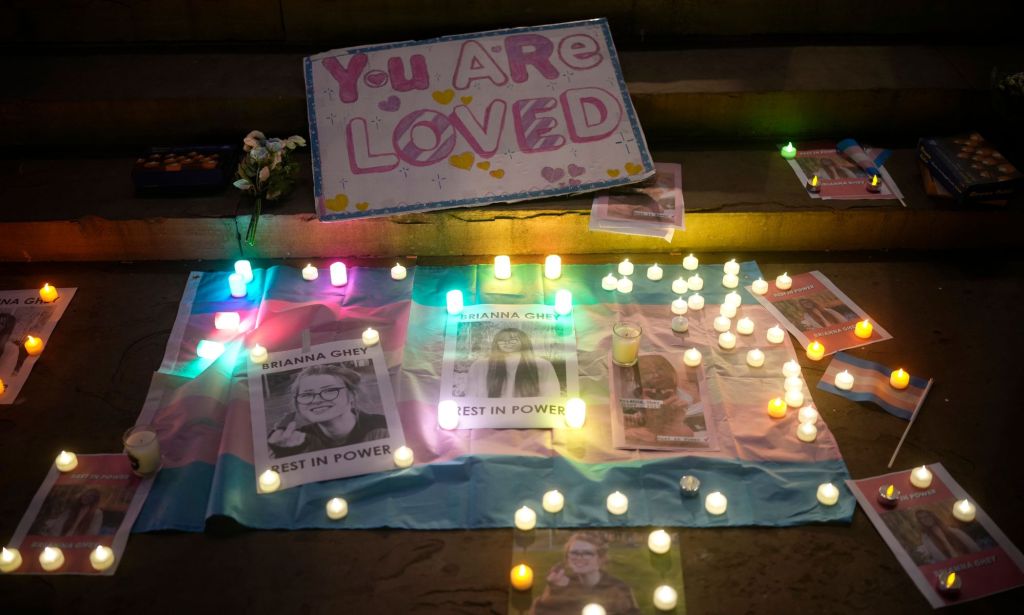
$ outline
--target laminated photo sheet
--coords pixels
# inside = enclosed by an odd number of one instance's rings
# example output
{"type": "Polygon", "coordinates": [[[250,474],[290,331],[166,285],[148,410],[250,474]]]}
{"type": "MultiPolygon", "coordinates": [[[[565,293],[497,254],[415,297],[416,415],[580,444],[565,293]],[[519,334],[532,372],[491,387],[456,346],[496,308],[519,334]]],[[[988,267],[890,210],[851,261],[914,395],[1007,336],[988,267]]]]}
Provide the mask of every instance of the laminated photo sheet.
{"type": "Polygon", "coordinates": [[[50,303],[43,302],[38,289],[0,291],[0,383],[0,405],[13,404],[36,362],[44,355],[54,329],[76,292],[77,288],[57,288],[58,298],[50,303]],[[25,338],[30,335],[39,338],[44,342],[43,353],[33,356],[29,355],[24,346],[25,338]]]}
{"type": "Polygon", "coordinates": [[[681,165],[676,163],[656,163],[656,175],[642,182],[612,189],[597,194],[593,201],[589,226],[590,230],[659,237],[670,243],[675,231],[685,229],[684,199],[681,187],[681,165]]]}
{"type": "MultiPolygon", "coordinates": [[[[867,172],[851,159],[839,152],[834,147],[818,149],[798,149],[796,157],[787,161],[804,187],[817,174],[821,186],[820,193],[807,193],[812,199],[881,200],[902,199],[903,195],[887,170],[883,167],[878,168],[881,188],[878,193],[869,192],[865,187],[870,178],[867,172]]],[[[870,158],[881,152],[877,148],[864,148],[870,158]]]]}

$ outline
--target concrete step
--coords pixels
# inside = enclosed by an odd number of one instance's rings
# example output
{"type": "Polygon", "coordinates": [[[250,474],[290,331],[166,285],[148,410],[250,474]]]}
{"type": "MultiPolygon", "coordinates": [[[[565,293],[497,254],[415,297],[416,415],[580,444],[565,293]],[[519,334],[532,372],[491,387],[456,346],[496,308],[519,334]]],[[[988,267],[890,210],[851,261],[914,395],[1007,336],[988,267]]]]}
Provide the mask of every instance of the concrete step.
{"type": "Polygon", "coordinates": [[[887,167],[906,197],[907,208],[894,201],[824,201],[810,199],[788,166],[773,149],[681,150],[655,150],[655,160],[681,162],[686,206],[686,231],[677,233],[671,245],[656,239],[588,231],[591,195],[344,222],[320,223],[313,212],[308,155],[302,160],[304,176],[288,201],[264,210],[255,248],[244,247],[239,238],[249,222],[248,206],[233,189],[209,197],[136,199],[129,176],[134,159],[23,160],[8,164],[0,175],[0,200],[6,204],[0,217],[0,261],[98,261],[257,258],[289,258],[441,256],[626,253],[633,254],[680,251],[918,250],[1020,248],[1024,212],[1019,201],[1003,207],[959,206],[924,195],[913,149],[897,149],[887,167]]]}
{"type": "MultiPolygon", "coordinates": [[[[844,46],[836,47],[786,47],[623,52],[623,73],[650,143],[857,136],[862,137],[940,133],[981,126],[989,115],[989,75],[994,64],[1023,56],[1021,49],[1000,47],[844,46]]],[[[162,144],[234,143],[254,127],[271,134],[306,134],[308,130],[301,53],[219,53],[74,54],[6,55],[0,62],[7,85],[0,94],[0,126],[9,145],[57,153],[70,149],[128,147],[162,144]]]]}

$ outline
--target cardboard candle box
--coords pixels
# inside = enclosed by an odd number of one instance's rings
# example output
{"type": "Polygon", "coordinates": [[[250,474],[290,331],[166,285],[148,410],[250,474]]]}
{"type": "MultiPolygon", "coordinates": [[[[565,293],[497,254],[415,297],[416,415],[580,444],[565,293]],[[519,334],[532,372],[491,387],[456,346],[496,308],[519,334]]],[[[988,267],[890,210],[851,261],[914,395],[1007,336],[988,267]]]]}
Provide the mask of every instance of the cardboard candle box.
{"type": "Polygon", "coordinates": [[[944,138],[921,138],[918,143],[918,157],[923,166],[926,189],[932,181],[935,185],[928,194],[942,196],[941,188],[960,203],[1001,201],[1005,203],[1019,188],[1022,182],[1022,174],[1009,161],[978,133],[971,133],[967,135],[944,138]]]}

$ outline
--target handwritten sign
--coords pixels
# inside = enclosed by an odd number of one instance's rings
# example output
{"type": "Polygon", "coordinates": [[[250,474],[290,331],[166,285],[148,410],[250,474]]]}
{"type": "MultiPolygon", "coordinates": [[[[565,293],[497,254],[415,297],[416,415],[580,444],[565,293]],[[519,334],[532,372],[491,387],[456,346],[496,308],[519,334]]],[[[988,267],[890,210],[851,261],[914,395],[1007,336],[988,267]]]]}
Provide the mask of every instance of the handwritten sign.
{"type": "Polygon", "coordinates": [[[427,40],[335,50],[305,58],[304,65],[313,157],[314,189],[318,216],[323,220],[340,220],[425,210],[480,205],[576,193],[636,182],[653,174],[654,166],[625,86],[607,22],[601,19],[538,27],[510,29],[427,40]]]}

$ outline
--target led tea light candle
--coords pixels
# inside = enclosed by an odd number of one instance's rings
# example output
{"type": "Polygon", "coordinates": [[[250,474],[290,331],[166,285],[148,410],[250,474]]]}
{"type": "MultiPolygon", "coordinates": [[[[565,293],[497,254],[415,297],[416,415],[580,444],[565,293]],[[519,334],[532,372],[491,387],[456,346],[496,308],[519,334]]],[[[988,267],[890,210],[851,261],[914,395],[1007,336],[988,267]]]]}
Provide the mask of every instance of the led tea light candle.
{"type": "Polygon", "coordinates": [[[414,461],[414,452],[408,447],[403,445],[396,449],[393,455],[393,459],[396,466],[400,468],[406,468],[411,466],[414,461]]]}
{"type": "Polygon", "coordinates": [[[692,253],[683,259],[682,264],[685,270],[692,271],[696,271],[699,265],[699,261],[692,253]]]}
{"type": "Polygon", "coordinates": [[[553,514],[559,513],[563,510],[565,501],[562,493],[556,489],[545,492],[542,499],[542,508],[547,512],[553,514]]]}
{"type": "Polygon", "coordinates": [[[624,515],[628,510],[628,498],[623,493],[616,491],[607,496],[606,505],[608,512],[614,515],[624,515]]]}
{"type": "Polygon", "coordinates": [[[780,290],[789,290],[792,286],[792,278],[785,272],[776,278],[776,287],[780,290]]]}
{"type": "Polygon", "coordinates": [[[196,349],[196,355],[200,358],[208,360],[215,360],[223,354],[225,350],[223,343],[205,339],[198,342],[196,349]]]}
{"type": "Polygon", "coordinates": [[[331,520],[340,520],[346,517],[348,513],[348,504],[345,499],[338,497],[332,497],[326,504],[325,509],[327,517],[331,520]]]}
{"type": "Polygon", "coordinates": [[[595,603],[589,603],[584,606],[581,611],[581,615],[607,615],[605,608],[599,604],[595,603]]]}
{"type": "Polygon", "coordinates": [[[62,450],[55,460],[55,465],[58,470],[65,473],[72,471],[78,466],[78,462],[77,455],[72,452],[62,450]]]}
{"type": "Polygon", "coordinates": [[[246,297],[247,293],[247,287],[246,283],[241,275],[237,273],[231,273],[228,277],[229,290],[231,297],[238,298],[246,297]]]}
{"type": "Polygon", "coordinates": [[[937,581],[937,590],[942,596],[948,599],[955,599],[959,597],[963,585],[961,576],[956,574],[957,573],[951,570],[948,574],[940,575],[937,581]]]}
{"type": "Polygon", "coordinates": [[[572,310],[572,294],[570,290],[564,289],[556,291],[554,308],[556,313],[560,315],[568,315],[572,310]]]}
{"type": "Polygon", "coordinates": [[[39,556],[39,562],[44,571],[51,572],[59,569],[65,564],[65,556],[60,548],[47,546],[43,550],[39,556]]]}
{"type": "Polygon", "coordinates": [[[671,286],[672,292],[678,295],[681,295],[685,293],[689,290],[686,280],[682,277],[680,277],[673,281],[671,286]]]}
{"type": "Polygon", "coordinates": [[[679,333],[683,333],[688,331],[688,319],[684,316],[677,316],[672,319],[671,323],[671,327],[674,332],[679,333]]]}
{"type": "Polygon", "coordinates": [[[815,424],[819,417],[819,412],[812,406],[808,405],[801,408],[798,412],[798,421],[801,423],[808,423],[815,424]]]}
{"type": "Polygon", "coordinates": [[[784,363],[783,368],[783,375],[788,378],[791,377],[799,377],[801,374],[801,368],[798,362],[794,360],[789,360],[784,363]]]}
{"type": "Polygon", "coordinates": [[[738,309],[742,303],[742,298],[740,294],[736,291],[732,291],[727,293],[725,297],[724,304],[729,305],[733,307],[738,309]]]}
{"type": "Polygon", "coordinates": [[[398,281],[406,279],[408,273],[407,268],[399,263],[395,263],[397,264],[391,268],[390,273],[392,279],[398,281]]]}
{"type": "Polygon", "coordinates": [[[307,264],[301,271],[301,276],[303,280],[309,281],[313,281],[317,279],[319,274],[318,269],[311,264],[307,264]]]}
{"type": "Polygon", "coordinates": [[[57,289],[48,283],[44,283],[44,286],[39,289],[39,298],[45,303],[52,303],[58,299],[58,294],[57,289]]]}
{"type": "Polygon", "coordinates": [[[256,364],[262,364],[266,363],[269,357],[268,350],[258,343],[253,345],[249,352],[249,357],[250,361],[256,364]]]}
{"type": "Polygon", "coordinates": [[[524,505],[515,512],[514,517],[514,524],[516,528],[522,531],[528,531],[533,530],[536,526],[537,517],[535,511],[529,507],[524,505]]]}
{"type": "Polygon", "coordinates": [[[653,604],[657,610],[668,611],[675,609],[678,601],[678,595],[675,589],[667,585],[661,585],[655,589],[653,596],[653,604]]]}
{"type": "Polygon", "coordinates": [[[1,397],[6,389],[6,385],[3,380],[4,379],[0,378],[0,395],[1,397]]]}
{"type": "Polygon", "coordinates": [[[740,271],[740,266],[735,259],[731,259],[725,263],[724,262],[723,268],[724,274],[729,275],[738,275],[740,271]]]}
{"type": "Polygon", "coordinates": [[[721,304],[719,309],[720,315],[725,317],[731,319],[735,317],[737,313],[737,309],[734,305],[727,303],[721,304]]]}
{"type": "Polygon", "coordinates": [[[464,307],[463,296],[462,292],[459,290],[451,290],[446,293],[446,308],[449,315],[457,315],[461,313],[464,307]]]}
{"type": "Polygon", "coordinates": [[[687,286],[689,290],[694,291],[699,291],[703,289],[704,284],[703,280],[700,275],[695,273],[687,279],[687,286]]]}
{"type": "Polygon", "coordinates": [[[689,297],[687,301],[688,309],[693,310],[700,310],[704,308],[705,302],[704,298],[699,294],[695,293],[689,297]]]}
{"type": "Polygon", "coordinates": [[[786,416],[787,405],[782,398],[773,398],[768,405],[768,413],[771,418],[782,418],[786,416]]]}
{"type": "Polygon", "coordinates": [[[268,469],[259,475],[258,480],[258,491],[261,493],[271,493],[277,491],[281,485],[281,479],[279,473],[271,469],[268,469]]]}
{"type": "Polygon", "coordinates": [[[766,338],[769,343],[776,344],[781,344],[785,338],[785,332],[779,325],[774,325],[766,330],[766,338]]]}
{"type": "Polygon", "coordinates": [[[646,274],[647,278],[652,281],[659,281],[663,278],[664,272],[662,268],[656,263],[648,268],[646,274]]]}
{"type": "Polygon", "coordinates": [[[242,277],[246,284],[254,280],[254,275],[250,261],[246,260],[239,260],[234,263],[234,271],[242,277]]]}
{"type": "Polygon", "coordinates": [[[858,322],[855,326],[854,332],[856,337],[863,339],[867,339],[871,337],[873,329],[873,324],[868,320],[866,319],[858,322]]]}
{"type": "Polygon", "coordinates": [[[718,343],[721,348],[726,350],[730,350],[736,347],[736,336],[732,333],[728,331],[719,334],[718,343]]]}
{"type": "Polygon", "coordinates": [[[833,483],[823,483],[818,486],[816,496],[819,503],[826,506],[833,506],[838,502],[839,494],[838,488],[833,483]]]}
{"type": "Polygon", "coordinates": [[[810,443],[815,441],[818,433],[816,426],[812,423],[799,423],[796,432],[798,439],[803,442],[810,443]]]}
{"type": "Polygon", "coordinates": [[[758,295],[765,295],[769,289],[769,285],[763,278],[759,278],[752,283],[751,288],[752,292],[758,295]]]}
{"type": "Polygon", "coordinates": [[[549,255],[545,258],[544,271],[545,278],[553,280],[560,278],[562,271],[562,264],[560,256],[556,255],[549,255]]]}
{"type": "Polygon", "coordinates": [[[931,485],[933,478],[931,471],[925,466],[920,466],[912,470],[910,477],[910,481],[913,486],[920,489],[927,489],[931,485]]]}
{"type": "Polygon", "coordinates": [[[362,340],[365,346],[369,347],[378,344],[380,341],[380,336],[378,331],[370,327],[365,330],[362,334],[362,340]]]}
{"type": "Polygon", "coordinates": [[[836,374],[834,381],[836,388],[848,391],[852,389],[855,381],[855,377],[846,370],[844,370],[836,374]]]}
{"type": "Polygon", "coordinates": [[[671,549],[671,537],[664,529],[656,529],[649,534],[647,543],[650,551],[657,554],[665,554],[671,549]]]}
{"type": "Polygon", "coordinates": [[[753,320],[747,317],[742,317],[737,323],[736,329],[739,334],[744,335],[749,335],[753,334],[755,327],[753,320]]]}
{"type": "Polygon", "coordinates": [[[803,390],[803,379],[797,376],[793,376],[791,377],[786,377],[784,381],[784,391],[797,390],[803,390]]]}
{"type": "Polygon", "coordinates": [[[106,546],[102,545],[97,545],[91,552],[89,558],[92,568],[97,571],[104,571],[108,569],[114,564],[115,558],[113,550],[106,546]]]}
{"type": "Polygon", "coordinates": [[[878,175],[873,174],[870,180],[866,180],[866,184],[865,186],[868,192],[878,194],[876,193],[880,193],[882,185],[878,175]]]}
{"type": "Polygon", "coordinates": [[[0,572],[5,573],[9,573],[19,569],[23,561],[23,560],[19,550],[13,547],[9,548],[4,547],[0,552],[0,572]]]}
{"type": "Polygon", "coordinates": [[[531,568],[525,564],[521,564],[513,567],[510,573],[510,582],[513,588],[518,591],[527,591],[532,587],[534,574],[531,568]]]}
{"type": "Polygon", "coordinates": [[[954,518],[962,522],[970,522],[974,520],[976,516],[976,508],[968,499],[962,499],[955,503],[952,510],[954,518]]]}
{"type": "Polygon", "coordinates": [[[792,159],[796,157],[797,153],[797,148],[791,143],[793,142],[789,142],[784,146],[780,149],[780,155],[785,159],[792,159]]]}
{"type": "Polygon", "coordinates": [[[746,363],[751,367],[763,367],[765,360],[765,354],[759,349],[754,349],[748,350],[746,357],[746,363]]]}
{"type": "Polygon", "coordinates": [[[790,390],[785,392],[784,399],[787,405],[794,408],[798,408],[804,404],[804,396],[801,390],[790,390]]]}
{"type": "Polygon", "coordinates": [[[613,325],[612,332],[612,361],[617,365],[629,367],[636,363],[643,329],[640,325],[630,322],[618,322],[613,325]]]}
{"type": "Polygon", "coordinates": [[[678,315],[686,314],[687,310],[687,303],[682,297],[678,297],[672,301],[671,306],[671,313],[678,315]]]}
{"type": "Polygon", "coordinates": [[[695,367],[700,365],[702,361],[702,354],[697,348],[691,348],[684,352],[683,360],[685,365],[689,367],[695,367]]]}
{"type": "Polygon", "coordinates": [[[602,286],[603,290],[610,291],[616,290],[618,279],[614,274],[610,273],[602,279],[602,286]]]}
{"type": "Polygon", "coordinates": [[[734,289],[738,287],[739,281],[738,276],[731,274],[724,274],[722,281],[722,285],[726,288],[734,289]]]}
{"type": "Polygon", "coordinates": [[[891,484],[879,486],[877,501],[885,508],[892,508],[896,507],[899,501],[900,494],[900,490],[891,484]]]}
{"type": "Polygon", "coordinates": [[[576,429],[582,428],[586,420],[586,403],[580,398],[577,397],[567,400],[565,411],[565,420],[566,424],[569,428],[576,429]]]}
{"type": "Polygon", "coordinates": [[[628,276],[633,274],[634,270],[634,265],[626,258],[618,264],[617,270],[620,275],[624,276],[628,276]]]}
{"type": "Polygon", "coordinates": [[[505,280],[511,278],[511,264],[510,257],[506,255],[499,255],[494,257],[494,278],[501,280],[505,280]]]}
{"type": "Polygon", "coordinates": [[[237,331],[241,322],[240,315],[236,312],[215,312],[214,325],[217,330],[237,331]]]}
{"type": "Polygon", "coordinates": [[[700,481],[696,476],[690,475],[684,475],[679,480],[680,489],[684,496],[691,497],[696,496],[700,488],[700,481]]]}
{"type": "Polygon", "coordinates": [[[824,356],[825,352],[825,346],[820,342],[816,340],[807,345],[806,356],[813,361],[821,360],[824,356]]]}
{"type": "Polygon", "coordinates": [[[819,179],[817,175],[813,175],[812,179],[807,182],[806,187],[808,191],[813,194],[819,194],[821,189],[819,179]]]}
{"type": "Polygon", "coordinates": [[[633,283],[628,277],[623,277],[618,280],[616,288],[618,292],[625,294],[630,293],[633,289],[633,283]]]}
{"type": "Polygon", "coordinates": [[[902,390],[907,388],[909,384],[910,375],[901,368],[892,372],[890,376],[890,384],[893,388],[902,390]]]}
{"type": "Polygon", "coordinates": [[[723,316],[719,316],[714,319],[713,323],[713,327],[715,331],[720,333],[728,331],[731,327],[731,319],[727,317],[723,316]]]}
{"type": "Polygon", "coordinates": [[[449,430],[453,430],[458,426],[459,420],[459,415],[458,406],[456,402],[452,400],[442,400],[438,405],[437,409],[438,417],[438,424],[442,429],[449,430]]]}
{"type": "Polygon", "coordinates": [[[23,346],[29,356],[38,356],[44,350],[44,343],[40,338],[30,335],[25,338],[23,346]]]}
{"type": "Polygon", "coordinates": [[[339,261],[331,264],[329,268],[331,282],[332,286],[339,287],[347,285],[348,280],[347,275],[347,268],[345,264],[339,261]]]}
{"type": "Polygon", "coordinates": [[[715,491],[708,494],[705,499],[705,508],[708,513],[712,515],[721,515],[725,513],[727,509],[727,498],[720,491],[715,491]]]}

